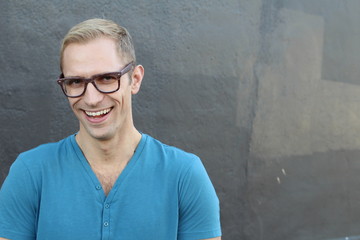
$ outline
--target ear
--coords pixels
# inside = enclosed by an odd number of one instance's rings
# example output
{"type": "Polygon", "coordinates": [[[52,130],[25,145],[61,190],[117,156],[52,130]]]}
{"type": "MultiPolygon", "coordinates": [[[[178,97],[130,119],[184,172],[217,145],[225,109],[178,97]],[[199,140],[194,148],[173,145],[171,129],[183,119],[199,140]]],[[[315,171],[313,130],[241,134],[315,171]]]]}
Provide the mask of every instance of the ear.
{"type": "Polygon", "coordinates": [[[137,94],[139,92],[143,77],[144,77],[144,69],[142,65],[136,65],[132,73],[131,89],[131,93],[133,94],[137,94]]]}

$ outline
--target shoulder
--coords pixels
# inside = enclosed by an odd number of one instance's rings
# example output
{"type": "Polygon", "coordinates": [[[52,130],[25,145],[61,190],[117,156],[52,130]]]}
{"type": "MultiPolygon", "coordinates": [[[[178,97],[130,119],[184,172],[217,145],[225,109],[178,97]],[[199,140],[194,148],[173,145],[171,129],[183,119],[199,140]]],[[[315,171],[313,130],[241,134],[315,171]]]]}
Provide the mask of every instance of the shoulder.
{"type": "Polygon", "coordinates": [[[187,152],[177,147],[168,145],[148,135],[145,135],[147,139],[146,148],[146,152],[151,155],[156,157],[157,160],[179,167],[188,167],[198,162],[201,162],[199,157],[192,153],[187,152]]]}
{"type": "Polygon", "coordinates": [[[38,189],[41,185],[44,173],[48,173],[50,177],[53,171],[58,165],[62,150],[71,146],[70,136],[60,141],[52,143],[48,143],[40,145],[34,148],[24,152],[20,154],[11,166],[7,178],[6,177],[7,182],[12,182],[13,184],[22,185],[24,186],[29,184],[38,189]]]}
{"type": "Polygon", "coordinates": [[[140,162],[149,169],[153,169],[157,175],[165,174],[163,175],[169,178],[175,179],[179,186],[189,184],[194,184],[195,181],[197,184],[201,184],[204,180],[208,182],[208,176],[205,168],[200,158],[196,155],[185,151],[176,147],[165,144],[160,141],[153,138],[149,136],[146,136],[146,143],[142,154],[141,155],[143,160],[140,162]]]}
{"type": "Polygon", "coordinates": [[[33,168],[39,165],[43,165],[43,164],[55,159],[59,152],[68,149],[71,145],[71,138],[74,136],[70,136],[57,142],[53,142],[40,145],[34,148],[24,152],[20,153],[18,157],[14,162],[12,167],[16,167],[18,165],[24,165],[28,167],[29,168],[33,168]]]}

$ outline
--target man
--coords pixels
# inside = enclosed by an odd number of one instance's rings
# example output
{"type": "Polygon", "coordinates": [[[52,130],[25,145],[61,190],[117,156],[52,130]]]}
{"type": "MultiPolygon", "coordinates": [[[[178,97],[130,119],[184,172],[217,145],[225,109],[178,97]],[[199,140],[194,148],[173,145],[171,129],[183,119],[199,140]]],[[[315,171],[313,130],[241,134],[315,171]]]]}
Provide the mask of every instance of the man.
{"type": "Polygon", "coordinates": [[[69,101],[70,106],[80,123],[79,132],[56,143],[45,144],[21,154],[12,166],[0,192],[0,237],[7,239],[144,239],[168,240],[173,239],[220,239],[219,202],[213,187],[200,160],[196,156],[166,145],[145,134],[140,133],[133,125],[131,96],[139,91],[144,74],[143,66],[135,64],[136,60],[132,40],[127,30],[111,21],[100,19],[92,19],[81,23],[72,28],[64,38],[61,50],[60,66],[62,73],[58,82],[69,101]]]}

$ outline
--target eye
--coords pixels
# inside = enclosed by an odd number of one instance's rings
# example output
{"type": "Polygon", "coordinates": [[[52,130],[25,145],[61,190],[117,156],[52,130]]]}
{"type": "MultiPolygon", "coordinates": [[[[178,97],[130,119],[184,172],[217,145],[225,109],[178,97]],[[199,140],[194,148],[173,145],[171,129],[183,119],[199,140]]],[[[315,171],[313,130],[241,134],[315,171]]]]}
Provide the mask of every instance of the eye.
{"type": "Polygon", "coordinates": [[[85,82],[81,79],[66,79],[64,83],[66,84],[64,85],[70,86],[74,86],[72,87],[78,86],[83,84],[85,82]]]}
{"type": "Polygon", "coordinates": [[[102,75],[96,78],[96,83],[99,84],[109,84],[114,83],[117,79],[117,77],[115,75],[111,74],[105,74],[107,75],[102,75]]]}

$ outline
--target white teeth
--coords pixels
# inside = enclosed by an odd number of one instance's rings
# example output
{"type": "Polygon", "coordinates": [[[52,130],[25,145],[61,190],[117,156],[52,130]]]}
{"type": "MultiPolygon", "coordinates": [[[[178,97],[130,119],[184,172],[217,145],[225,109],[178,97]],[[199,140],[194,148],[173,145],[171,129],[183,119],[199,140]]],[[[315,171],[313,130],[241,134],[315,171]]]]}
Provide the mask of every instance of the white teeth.
{"type": "Polygon", "coordinates": [[[100,111],[94,112],[85,111],[85,113],[89,116],[95,117],[98,116],[106,114],[110,112],[111,108],[103,110],[100,111]]]}

